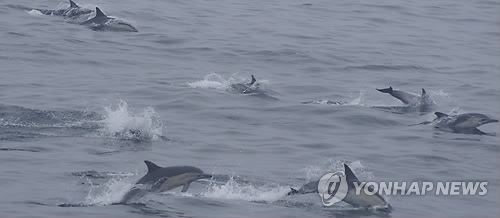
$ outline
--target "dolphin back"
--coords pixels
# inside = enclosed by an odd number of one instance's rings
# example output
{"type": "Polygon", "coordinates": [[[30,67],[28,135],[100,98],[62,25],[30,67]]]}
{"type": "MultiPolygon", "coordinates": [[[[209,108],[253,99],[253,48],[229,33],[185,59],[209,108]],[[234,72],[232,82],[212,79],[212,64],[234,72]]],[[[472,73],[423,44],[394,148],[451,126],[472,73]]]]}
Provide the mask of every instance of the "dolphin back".
{"type": "Polygon", "coordinates": [[[202,170],[196,167],[188,166],[179,166],[165,167],[161,167],[150,161],[146,160],[144,161],[148,169],[148,171],[145,176],[136,182],[136,184],[152,184],[158,181],[163,178],[166,178],[180,175],[181,174],[190,173],[194,173],[203,174],[202,170]]]}

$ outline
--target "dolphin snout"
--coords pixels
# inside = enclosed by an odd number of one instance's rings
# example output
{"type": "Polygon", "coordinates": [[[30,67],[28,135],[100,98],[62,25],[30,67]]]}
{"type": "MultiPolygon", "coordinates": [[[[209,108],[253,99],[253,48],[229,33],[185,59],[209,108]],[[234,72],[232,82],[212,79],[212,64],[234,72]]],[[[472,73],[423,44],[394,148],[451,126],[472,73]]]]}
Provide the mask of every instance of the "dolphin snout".
{"type": "Polygon", "coordinates": [[[488,120],[483,124],[491,123],[498,122],[500,121],[496,119],[490,119],[488,120]]]}
{"type": "Polygon", "coordinates": [[[198,179],[205,179],[212,178],[212,175],[208,174],[199,174],[198,177],[198,179]]]}

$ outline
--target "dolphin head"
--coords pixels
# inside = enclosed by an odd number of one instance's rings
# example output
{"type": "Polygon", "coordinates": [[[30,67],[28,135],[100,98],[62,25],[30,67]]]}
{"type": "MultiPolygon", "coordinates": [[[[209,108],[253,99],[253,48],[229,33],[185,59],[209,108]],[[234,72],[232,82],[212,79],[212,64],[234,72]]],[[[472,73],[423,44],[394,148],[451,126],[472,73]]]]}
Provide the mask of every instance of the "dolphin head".
{"type": "Polygon", "coordinates": [[[137,28],[136,28],[130,24],[123,22],[115,22],[117,23],[113,24],[113,28],[117,31],[136,32],[138,32],[137,28]]]}
{"type": "Polygon", "coordinates": [[[197,177],[197,179],[208,179],[214,177],[212,175],[208,174],[198,174],[197,177]]]}
{"type": "Polygon", "coordinates": [[[493,119],[483,114],[477,113],[469,113],[465,114],[459,115],[457,119],[459,119],[457,126],[460,127],[477,127],[486,124],[495,122],[499,122],[498,121],[497,119],[493,119]]]}
{"type": "Polygon", "coordinates": [[[473,119],[480,125],[482,125],[495,122],[499,122],[499,120],[495,119],[493,119],[485,115],[481,115],[483,114],[480,115],[471,119],[473,119]]]}
{"type": "Polygon", "coordinates": [[[493,119],[483,114],[477,113],[464,113],[466,114],[461,114],[457,116],[456,117],[450,125],[454,130],[456,132],[461,132],[465,133],[470,131],[471,130],[476,130],[473,128],[476,128],[482,125],[495,122],[499,122],[498,121],[497,119],[493,119]]]}

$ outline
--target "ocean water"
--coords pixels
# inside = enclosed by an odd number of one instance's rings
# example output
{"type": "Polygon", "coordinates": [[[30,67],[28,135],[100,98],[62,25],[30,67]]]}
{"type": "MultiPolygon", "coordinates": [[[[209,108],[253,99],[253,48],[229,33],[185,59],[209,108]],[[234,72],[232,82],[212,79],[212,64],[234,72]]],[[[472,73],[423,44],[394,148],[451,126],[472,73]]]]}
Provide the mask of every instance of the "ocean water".
{"type": "Polygon", "coordinates": [[[435,118],[432,113],[396,113],[375,108],[379,106],[401,106],[399,101],[374,89],[390,87],[417,93],[424,87],[438,106],[436,110],[447,113],[479,112],[498,119],[500,110],[500,28],[499,2],[487,0],[399,1],[322,1],[284,1],[150,0],[80,0],[75,3],[92,10],[97,5],[107,14],[133,24],[140,32],[95,31],[57,16],[47,16],[21,7],[47,9],[65,8],[68,2],[57,0],[2,0],[0,4],[0,163],[0,216],[44,217],[91,216],[258,217],[312,217],[357,216],[428,217],[482,216],[497,217],[499,213],[499,123],[483,125],[480,129],[493,135],[471,135],[440,132],[427,125],[408,126],[435,118]],[[319,178],[325,173],[340,170],[346,162],[362,181],[488,181],[488,193],[483,196],[438,196],[433,194],[405,196],[385,196],[395,210],[388,214],[355,209],[344,203],[324,208],[318,195],[286,196],[289,189],[319,178]],[[196,181],[185,194],[178,189],[147,196],[128,205],[116,204],[146,171],[144,160],[150,160],[161,166],[187,165],[196,166],[213,175],[214,179],[196,181]],[[254,74],[259,86],[255,93],[241,93],[231,87],[233,83],[248,82],[254,74]]]}

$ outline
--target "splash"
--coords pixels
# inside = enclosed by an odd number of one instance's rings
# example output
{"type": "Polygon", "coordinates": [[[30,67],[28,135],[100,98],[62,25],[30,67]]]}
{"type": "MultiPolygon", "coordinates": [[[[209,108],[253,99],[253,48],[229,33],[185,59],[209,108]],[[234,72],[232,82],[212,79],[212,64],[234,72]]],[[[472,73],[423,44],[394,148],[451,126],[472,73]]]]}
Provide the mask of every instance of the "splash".
{"type": "Polygon", "coordinates": [[[203,80],[194,82],[187,84],[192,88],[201,88],[216,89],[223,90],[227,89],[230,86],[231,82],[220,75],[216,73],[211,73],[207,75],[206,75],[203,80]]]}
{"type": "Polygon", "coordinates": [[[44,14],[39,11],[40,10],[33,9],[31,10],[26,10],[27,13],[34,16],[39,16],[44,14]]]}
{"type": "Polygon", "coordinates": [[[450,109],[450,112],[458,112],[460,109],[459,104],[453,96],[443,90],[434,91],[430,90],[430,96],[435,103],[441,108],[444,108],[440,110],[443,110],[450,109]]]}
{"type": "Polygon", "coordinates": [[[90,185],[90,189],[82,205],[91,206],[104,206],[120,202],[123,197],[135,184],[129,182],[124,179],[113,178],[101,186],[97,186],[92,183],[90,179],[87,180],[90,185]]]}
{"type": "Polygon", "coordinates": [[[104,126],[103,131],[105,135],[124,139],[143,140],[157,140],[158,138],[163,136],[164,129],[158,115],[153,108],[147,107],[140,113],[135,114],[129,111],[128,104],[124,101],[120,100],[120,103],[115,107],[105,107],[105,117],[103,121],[104,126]]]}
{"type": "Polygon", "coordinates": [[[334,100],[326,99],[309,101],[301,102],[304,104],[314,104],[329,105],[333,105],[340,106],[345,105],[349,106],[356,105],[362,106],[365,104],[363,103],[364,97],[364,91],[360,91],[357,97],[354,98],[350,100],[334,100]]]}
{"type": "Polygon", "coordinates": [[[343,101],[334,101],[327,99],[321,99],[323,100],[306,101],[301,103],[306,104],[312,104],[329,105],[344,105],[347,103],[343,101]]]}
{"type": "MultiPolygon", "coordinates": [[[[232,91],[232,85],[237,84],[242,84],[250,82],[250,76],[241,76],[240,73],[235,73],[230,76],[226,78],[221,75],[217,73],[211,73],[206,75],[203,80],[189,83],[187,84],[192,88],[197,88],[216,89],[226,91],[232,91]]],[[[257,77],[257,81],[256,85],[261,89],[269,85],[269,80],[262,80],[257,77]]]]}
{"type": "Polygon", "coordinates": [[[286,195],[289,190],[288,186],[285,187],[277,185],[266,185],[259,187],[257,187],[251,184],[244,184],[238,183],[235,179],[232,175],[229,180],[224,184],[220,185],[220,184],[211,183],[207,192],[201,194],[203,197],[219,199],[243,200],[248,201],[256,201],[273,202],[281,198],[286,195]]]}
{"type": "Polygon", "coordinates": [[[359,160],[351,162],[331,159],[330,159],[318,165],[314,166],[309,166],[304,169],[306,176],[306,182],[317,180],[327,173],[332,173],[338,171],[344,171],[344,163],[348,165],[355,173],[358,178],[364,179],[368,181],[374,178],[373,174],[364,170],[364,167],[359,160]]]}
{"type": "Polygon", "coordinates": [[[364,90],[360,90],[358,96],[347,103],[346,105],[356,105],[363,106],[364,104],[365,91],[364,90]]]}

